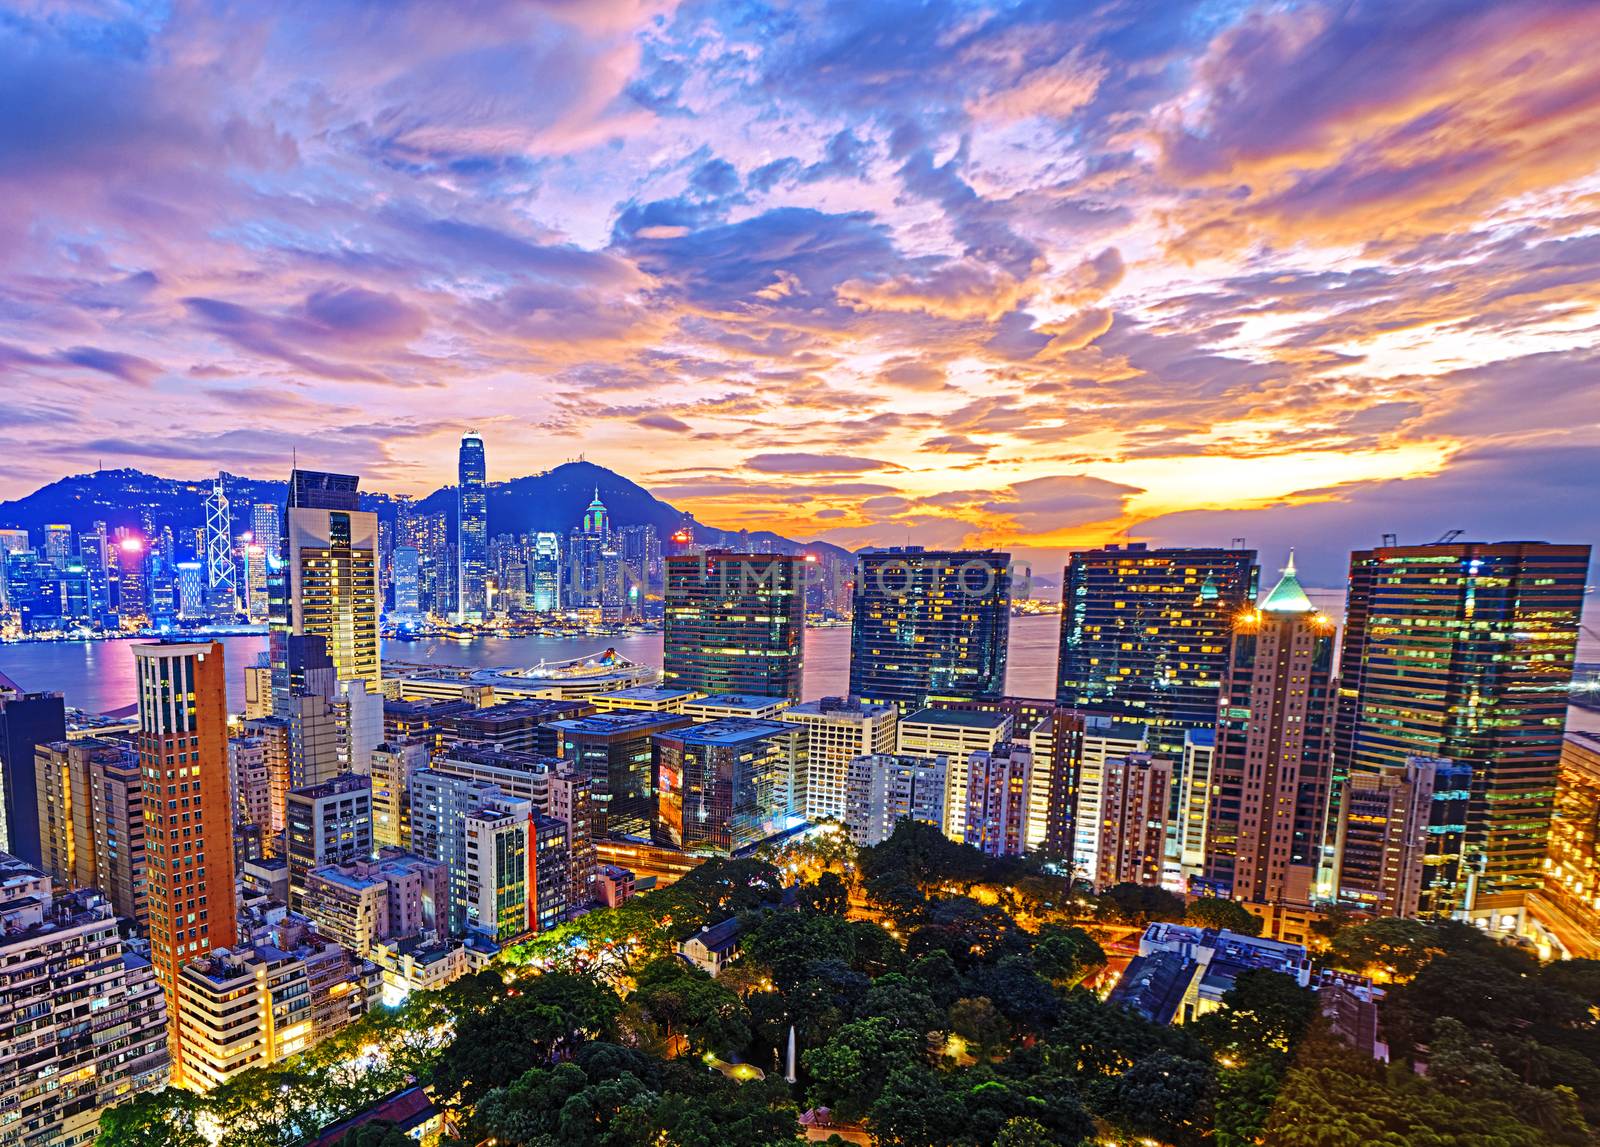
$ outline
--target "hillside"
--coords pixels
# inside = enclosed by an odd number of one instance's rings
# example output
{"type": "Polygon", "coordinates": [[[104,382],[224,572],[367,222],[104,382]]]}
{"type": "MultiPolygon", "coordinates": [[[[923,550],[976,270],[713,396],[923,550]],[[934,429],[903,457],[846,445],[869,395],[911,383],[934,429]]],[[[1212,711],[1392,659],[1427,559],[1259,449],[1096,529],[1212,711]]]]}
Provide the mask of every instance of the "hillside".
{"type": "MultiPolygon", "coordinates": [[[[46,523],[67,523],[76,531],[88,531],[97,520],[110,526],[156,531],[169,526],[177,533],[203,526],[202,503],[210,489],[211,478],[171,479],[128,468],[68,476],[19,499],[0,503],[0,527],[27,529],[38,545],[46,523]]],[[[546,472],[495,483],[489,487],[490,534],[547,531],[565,534],[579,523],[597,489],[615,527],[651,523],[664,538],[690,520],[698,540],[715,545],[724,542],[720,529],[695,522],[633,481],[602,466],[583,461],[565,463],[546,472]]],[[[248,530],[252,505],[258,502],[283,503],[287,482],[223,475],[236,533],[248,530]]],[[[443,487],[415,503],[419,513],[444,512],[454,534],[455,487],[443,487]]],[[[363,508],[376,511],[382,519],[393,521],[396,499],[386,492],[367,490],[362,497],[363,508]]],[[[803,544],[774,534],[757,533],[753,540],[771,539],[777,549],[795,553],[803,544]]],[[[804,545],[846,558],[849,552],[827,542],[804,545]]]]}

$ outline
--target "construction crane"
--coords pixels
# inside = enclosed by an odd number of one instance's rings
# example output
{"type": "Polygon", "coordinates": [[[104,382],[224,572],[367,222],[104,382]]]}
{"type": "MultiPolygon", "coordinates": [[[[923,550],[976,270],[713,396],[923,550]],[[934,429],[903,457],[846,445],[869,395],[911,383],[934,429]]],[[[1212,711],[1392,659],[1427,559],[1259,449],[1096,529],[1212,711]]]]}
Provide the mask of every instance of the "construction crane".
{"type": "Polygon", "coordinates": [[[1444,545],[1452,543],[1465,532],[1463,529],[1454,529],[1446,531],[1432,544],[1437,545],[1444,545]]]}

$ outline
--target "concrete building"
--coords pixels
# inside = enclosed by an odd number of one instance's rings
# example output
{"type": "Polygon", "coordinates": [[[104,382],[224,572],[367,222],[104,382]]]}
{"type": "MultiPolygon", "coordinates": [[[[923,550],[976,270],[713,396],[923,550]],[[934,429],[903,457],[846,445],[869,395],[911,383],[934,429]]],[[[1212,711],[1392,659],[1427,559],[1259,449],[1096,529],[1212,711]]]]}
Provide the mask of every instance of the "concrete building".
{"type": "Polygon", "coordinates": [[[1552,952],[1576,958],[1600,959],[1600,816],[1600,735],[1573,731],[1565,736],[1559,764],[1558,783],[1543,885],[1530,902],[1541,939],[1552,952]]]}
{"type": "Polygon", "coordinates": [[[1031,749],[1008,741],[992,749],[976,750],[968,757],[965,789],[966,807],[964,822],[965,843],[992,857],[1023,855],[1028,832],[1033,759],[1031,749]]]}
{"type": "Polygon", "coordinates": [[[659,712],[682,713],[686,704],[705,695],[695,689],[651,686],[640,686],[594,696],[591,701],[594,711],[606,712],[628,710],[642,712],[659,712]]]}
{"type": "Polygon", "coordinates": [[[1177,816],[1169,828],[1168,860],[1172,859],[1175,846],[1182,887],[1186,889],[1190,879],[1203,876],[1205,863],[1206,839],[1212,791],[1215,756],[1215,730],[1191,730],[1186,733],[1178,787],[1177,816]]]}
{"type": "Polygon", "coordinates": [[[115,913],[143,927],[148,919],[143,786],[137,755],[129,745],[90,738],[39,745],[35,760],[44,871],[64,888],[93,888],[104,894],[115,913]]]}
{"type": "Polygon", "coordinates": [[[967,769],[957,762],[967,762],[974,752],[989,751],[1011,739],[1014,726],[1010,715],[996,711],[929,708],[911,712],[899,721],[896,751],[899,755],[944,756],[953,763],[947,774],[945,802],[945,834],[957,842],[965,841],[965,820],[967,809],[967,769]]]}
{"type": "Polygon", "coordinates": [[[944,831],[948,765],[946,757],[887,754],[874,754],[854,758],[847,769],[845,826],[855,844],[861,848],[876,845],[889,837],[900,819],[908,818],[926,823],[944,831]]]}
{"type": "Polygon", "coordinates": [[[217,950],[204,958],[185,964],[178,977],[179,1009],[177,1040],[185,1067],[185,1086],[202,1094],[250,1069],[267,1067],[309,1048],[362,1017],[376,994],[380,979],[376,968],[332,941],[304,930],[285,928],[278,943],[217,950]]]}
{"type": "MultiPolygon", "coordinates": [[[[1427,889],[1431,831],[1434,827],[1435,810],[1442,804],[1435,800],[1436,785],[1441,781],[1451,788],[1452,762],[1413,756],[1400,766],[1379,766],[1375,771],[1352,774],[1341,785],[1334,860],[1333,893],[1339,903],[1373,915],[1413,918],[1422,913],[1427,889]]],[[[1455,864],[1451,864],[1445,887],[1453,885],[1455,864]]]]}
{"type": "MultiPolygon", "coordinates": [[[[228,947],[236,941],[236,890],[226,738],[226,671],[221,643],[159,642],[132,646],[138,672],[141,730],[137,744],[143,777],[150,948],[156,975],[166,996],[172,1031],[181,1029],[185,1005],[178,987],[180,969],[216,948],[228,947]]],[[[182,1040],[173,1037],[173,1082],[192,1086],[182,1040]]]]}
{"type": "Polygon", "coordinates": [[[1074,823],[1073,866],[1076,873],[1093,886],[1102,884],[1098,870],[1103,822],[1103,804],[1107,763],[1148,749],[1148,727],[1140,722],[1122,721],[1096,714],[1085,719],[1074,823]]]}
{"type": "Polygon", "coordinates": [[[42,861],[37,820],[38,798],[35,789],[35,753],[38,745],[67,739],[64,697],[58,692],[26,692],[0,672],[0,849],[36,866],[42,861]]]}
{"type": "Polygon", "coordinates": [[[459,893],[463,930],[479,931],[499,944],[526,934],[534,927],[536,890],[533,875],[535,813],[531,801],[504,796],[489,797],[463,815],[461,823],[464,863],[456,883],[459,893]]]}
{"type": "Polygon", "coordinates": [[[1107,1002],[1131,1008],[1156,1024],[1187,1023],[1221,1007],[1222,1000],[1244,970],[1266,970],[1289,976],[1303,988],[1311,983],[1311,961],[1303,945],[1163,922],[1150,923],[1139,941],[1139,955],[1132,961],[1109,996],[1107,1002]]]}
{"type": "Polygon", "coordinates": [[[166,1014],[162,993],[149,962],[125,948],[111,904],[91,890],[56,895],[48,876],[16,858],[0,852],[0,1051],[0,1134],[6,1142],[33,1147],[79,1147],[93,1142],[101,1109],[165,1087],[169,1077],[166,1014]]]}
{"type": "Polygon", "coordinates": [[[468,951],[459,939],[410,937],[405,939],[380,941],[374,947],[371,958],[381,971],[381,1000],[387,1007],[399,1007],[412,992],[439,990],[470,971],[468,951]]]}
{"type": "Polygon", "coordinates": [[[409,849],[411,843],[410,800],[409,796],[411,777],[419,770],[429,767],[430,757],[428,744],[421,740],[384,741],[371,755],[371,773],[374,846],[409,849]]]}
{"type": "Polygon", "coordinates": [[[1082,714],[1053,700],[1006,696],[995,700],[939,701],[936,708],[985,710],[1000,713],[1012,719],[1012,740],[1026,743],[1033,755],[1026,848],[1030,850],[1042,849],[1066,859],[1072,853],[1079,771],[1082,759],[1085,721],[1082,714]]]}
{"type": "Polygon", "coordinates": [[[264,835],[273,832],[272,780],[268,765],[267,738],[257,735],[231,738],[227,744],[235,823],[259,826],[264,835]]]}
{"type": "Polygon", "coordinates": [[[1156,887],[1162,884],[1166,844],[1168,804],[1172,783],[1172,761],[1146,753],[1135,753],[1105,762],[1100,812],[1101,826],[1096,871],[1099,886],[1108,887],[1124,882],[1156,887]]]}
{"type": "Polygon", "coordinates": [[[893,705],[875,705],[845,698],[832,697],[789,706],[777,714],[779,719],[802,725],[807,731],[807,763],[806,796],[803,816],[813,822],[830,819],[843,822],[846,812],[847,776],[851,761],[860,756],[893,753],[896,744],[898,711],[893,705]]]}
{"type": "Polygon", "coordinates": [[[1237,618],[1218,709],[1213,788],[1206,838],[1205,883],[1214,894],[1257,905],[1309,905],[1314,898],[1327,835],[1332,775],[1334,625],[1307,597],[1296,578],[1292,552],[1279,582],[1260,604],[1237,618]]]}
{"type": "Polygon", "coordinates": [[[428,934],[443,935],[449,930],[449,875],[443,864],[397,850],[384,850],[379,858],[317,868],[308,873],[303,913],[316,924],[318,931],[360,955],[369,956],[378,942],[428,934]]]}
{"type": "Polygon", "coordinates": [[[452,741],[496,745],[515,752],[539,754],[552,757],[560,755],[560,732],[550,724],[557,721],[580,718],[594,711],[599,705],[587,701],[534,698],[523,698],[459,714],[447,719],[448,735],[452,741]]]}
{"type": "Polygon", "coordinates": [[[596,900],[605,907],[614,908],[632,898],[635,893],[635,877],[633,871],[614,864],[603,864],[596,867],[594,883],[596,900]]]}
{"type": "Polygon", "coordinates": [[[288,862],[290,878],[290,908],[300,910],[305,891],[306,876],[312,869],[367,859],[374,854],[373,826],[370,777],[342,774],[322,784],[289,790],[287,801],[284,857],[288,862]]]}
{"type": "Polygon", "coordinates": [[[766,694],[736,693],[729,692],[705,695],[685,702],[681,711],[696,722],[706,722],[730,718],[764,720],[778,720],[791,704],[788,698],[766,694]]]}
{"type": "Polygon", "coordinates": [[[806,561],[798,555],[711,552],[665,558],[663,677],[665,685],[710,694],[734,692],[799,700],[802,694],[806,561]]]}

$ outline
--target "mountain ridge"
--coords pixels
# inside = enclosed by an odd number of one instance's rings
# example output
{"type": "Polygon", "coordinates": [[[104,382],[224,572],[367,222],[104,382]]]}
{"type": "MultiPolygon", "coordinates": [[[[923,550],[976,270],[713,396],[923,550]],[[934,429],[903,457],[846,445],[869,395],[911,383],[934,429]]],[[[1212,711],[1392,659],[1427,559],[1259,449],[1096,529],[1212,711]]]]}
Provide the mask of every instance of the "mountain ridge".
{"type": "MultiPolygon", "coordinates": [[[[495,534],[549,531],[564,535],[580,524],[583,512],[597,491],[605,504],[613,527],[653,524],[663,539],[687,523],[702,544],[727,544],[726,537],[739,534],[700,522],[620,473],[588,461],[572,461],[543,472],[488,484],[490,533],[495,534]]],[[[21,498],[0,502],[0,528],[26,529],[38,545],[46,524],[67,523],[77,532],[89,531],[94,521],[155,533],[168,526],[176,532],[204,525],[202,503],[214,479],[174,479],[132,468],[118,468],[65,476],[21,498]]],[[[288,481],[254,478],[222,472],[235,536],[250,529],[252,506],[260,501],[283,505],[288,481]]],[[[445,513],[451,537],[455,532],[455,486],[443,486],[412,503],[414,513],[445,513]]],[[[822,549],[842,558],[852,552],[823,540],[801,542],[767,531],[750,533],[751,542],[769,541],[783,553],[822,549]]],[[[382,491],[362,491],[362,506],[392,524],[401,497],[382,491]]]]}

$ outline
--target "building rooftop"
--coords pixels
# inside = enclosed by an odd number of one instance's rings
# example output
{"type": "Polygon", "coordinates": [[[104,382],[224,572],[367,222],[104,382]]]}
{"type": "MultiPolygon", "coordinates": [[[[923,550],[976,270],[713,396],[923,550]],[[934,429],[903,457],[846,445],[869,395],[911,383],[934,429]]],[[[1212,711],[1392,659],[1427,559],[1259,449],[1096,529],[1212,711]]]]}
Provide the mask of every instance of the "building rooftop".
{"type": "Polygon", "coordinates": [[[903,718],[901,724],[922,724],[990,730],[999,728],[1011,720],[1007,714],[989,711],[924,708],[903,718]]]}
{"type": "Polygon", "coordinates": [[[767,711],[776,705],[787,705],[786,699],[780,696],[722,693],[700,697],[692,702],[692,707],[705,708],[739,709],[755,712],[767,711]]]}
{"type": "Polygon", "coordinates": [[[792,723],[739,717],[731,717],[673,730],[667,735],[680,739],[683,743],[710,745],[736,744],[763,739],[774,735],[791,734],[797,735],[802,731],[792,723]]]}
{"type": "Polygon", "coordinates": [[[601,695],[609,701],[637,701],[643,703],[661,703],[679,699],[695,699],[702,696],[699,692],[692,689],[645,686],[640,686],[612,691],[601,695]]]}
{"type": "Polygon", "coordinates": [[[785,711],[786,714],[806,716],[835,715],[846,718],[873,717],[887,715],[895,706],[868,702],[855,698],[826,697],[819,700],[803,702],[789,706],[785,711]]]}
{"type": "Polygon", "coordinates": [[[1174,1019],[1196,971],[1197,963],[1180,953],[1171,951],[1157,951],[1133,959],[1107,998],[1107,1003],[1128,1008],[1152,1023],[1166,1025],[1174,1019]]]}
{"type": "Polygon", "coordinates": [[[550,727],[570,734],[582,736],[611,736],[646,733],[661,727],[675,727],[684,723],[686,718],[681,714],[623,709],[589,715],[584,717],[550,722],[550,727]]]}
{"type": "Polygon", "coordinates": [[[703,929],[689,938],[702,944],[708,951],[722,953],[731,952],[745,929],[739,917],[735,916],[703,929]]]}

